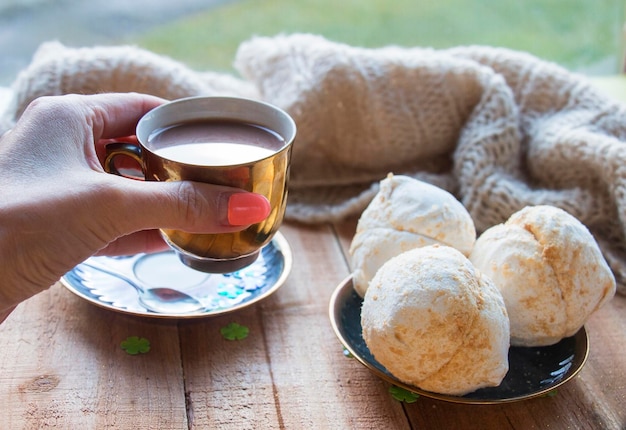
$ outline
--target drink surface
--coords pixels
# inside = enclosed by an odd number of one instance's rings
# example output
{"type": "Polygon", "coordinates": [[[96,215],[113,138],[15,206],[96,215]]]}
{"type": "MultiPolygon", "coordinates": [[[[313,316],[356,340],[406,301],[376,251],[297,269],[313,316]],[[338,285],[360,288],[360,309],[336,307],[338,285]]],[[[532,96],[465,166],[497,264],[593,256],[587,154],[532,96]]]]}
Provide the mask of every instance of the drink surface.
{"type": "Polygon", "coordinates": [[[220,166],[247,163],[268,157],[285,145],[284,141],[281,136],[263,127],[234,121],[207,121],[180,124],[155,130],[148,138],[148,146],[159,156],[175,161],[188,164],[212,166],[220,166]]]}
{"type": "Polygon", "coordinates": [[[174,161],[189,164],[208,166],[224,166],[247,163],[262,159],[272,155],[274,151],[261,147],[243,144],[233,143],[194,143],[165,147],[158,150],[155,153],[164,158],[174,161]]]}

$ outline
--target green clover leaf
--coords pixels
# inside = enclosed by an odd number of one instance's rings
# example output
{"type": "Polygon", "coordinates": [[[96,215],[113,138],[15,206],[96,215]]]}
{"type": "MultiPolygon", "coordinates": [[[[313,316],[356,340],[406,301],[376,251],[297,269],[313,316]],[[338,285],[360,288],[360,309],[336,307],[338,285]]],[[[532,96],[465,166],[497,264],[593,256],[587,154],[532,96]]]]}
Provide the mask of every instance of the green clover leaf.
{"type": "Polygon", "coordinates": [[[121,348],[125,350],[128,354],[132,355],[136,355],[140,353],[146,353],[150,351],[150,342],[145,338],[141,338],[137,336],[130,336],[125,340],[121,342],[121,348]]]}
{"type": "Polygon", "coordinates": [[[344,346],[343,347],[343,355],[348,358],[354,358],[354,357],[350,351],[344,346]]]}
{"type": "Polygon", "coordinates": [[[415,393],[399,387],[393,385],[389,387],[389,391],[393,397],[395,399],[401,402],[412,403],[416,402],[419,397],[419,395],[415,393]]]}
{"type": "Polygon", "coordinates": [[[221,328],[220,332],[225,339],[230,340],[240,340],[244,339],[248,336],[249,332],[249,328],[234,322],[230,322],[227,326],[221,328]]]}
{"type": "Polygon", "coordinates": [[[545,393],[543,397],[553,397],[557,396],[558,392],[558,390],[556,389],[554,389],[550,391],[546,393],[545,393]]]}

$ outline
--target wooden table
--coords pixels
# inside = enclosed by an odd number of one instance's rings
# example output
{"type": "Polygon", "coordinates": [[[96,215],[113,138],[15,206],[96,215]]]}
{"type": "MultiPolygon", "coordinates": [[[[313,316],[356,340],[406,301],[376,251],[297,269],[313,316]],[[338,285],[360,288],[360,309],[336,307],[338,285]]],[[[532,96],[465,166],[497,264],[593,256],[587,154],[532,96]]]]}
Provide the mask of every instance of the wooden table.
{"type": "Polygon", "coordinates": [[[626,429],[626,297],[619,296],[591,317],[587,325],[591,346],[589,359],[579,375],[559,389],[555,396],[497,405],[462,405],[421,397],[414,403],[401,403],[390,395],[388,385],[355,360],[345,356],[328,320],[328,301],[334,289],[349,273],[346,253],[356,224],[354,220],[337,225],[309,226],[286,224],[281,230],[293,248],[294,266],[287,283],[271,297],[238,312],[211,318],[188,320],[166,320],[131,316],[101,308],[80,299],[60,284],[20,305],[0,327],[0,429],[189,429],[280,429],[626,429]],[[129,355],[119,346],[123,340],[136,334],[151,341],[151,349],[147,354],[129,355]],[[231,342],[220,335],[220,329],[233,321],[250,328],[247,339],[231,342]]]}

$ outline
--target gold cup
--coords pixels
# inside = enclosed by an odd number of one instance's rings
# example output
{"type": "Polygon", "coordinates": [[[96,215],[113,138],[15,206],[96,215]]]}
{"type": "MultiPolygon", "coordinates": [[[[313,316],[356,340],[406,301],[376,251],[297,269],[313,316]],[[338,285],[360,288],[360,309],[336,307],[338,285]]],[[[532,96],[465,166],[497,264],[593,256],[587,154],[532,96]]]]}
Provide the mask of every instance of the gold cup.
{"type": "MultiPolygon", "coordinates": [[[[138,123],[136,133],[140,146],[116,143],[107,145],[105,168],[107,172],[124,176],[116,166],[116,157],[129,156],[136,160],[141,166],[145,180],[156,181],[176,181],[187,180],[234,187],[263,195],[268,199],[271,207],[270,215],[263,221],[238,232],[213,234],[199,234],[169,229],[161,229],[162,235],[184,264],[201,271],[212,273],[226,273],[236,271],[253,263],[257,258],[262,247],[268,244],[282,223],[286,205],[291,149],[296,133],[296,127],[292,118],[284,111],[267,103],[235,97],[191,97],[170,102],[160,106],[147,113],[138,123]],[[151,137],[156,132],[192,124],[204,124],[208,127],[219,122],[256,126],[275,133],[281,138],[278,145],[265,157],[251,161],[226,165],[206,165],[201,162],[176,161],[158,154],[164,143],[152,143],[151,137]]],[[[173,146],[186,143],[179,140],[173,146]]]]}

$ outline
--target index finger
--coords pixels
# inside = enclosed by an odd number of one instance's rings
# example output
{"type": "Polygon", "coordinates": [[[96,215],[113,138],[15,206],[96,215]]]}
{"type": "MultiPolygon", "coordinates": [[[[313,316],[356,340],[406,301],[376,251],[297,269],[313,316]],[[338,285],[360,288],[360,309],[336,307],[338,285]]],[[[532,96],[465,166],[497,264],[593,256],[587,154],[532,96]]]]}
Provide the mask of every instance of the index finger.
{"type": "Polygon", "coordinates": [[[158,97],[144,94],[134,93],[110,93],[108,94],[102,94],[81,96],[84,106],[88,108],[88,112],[87,116],[91,123],[93,129],[94,141],[101,139],[113,138],[125,136],[134,135],[136,125],[140,118],[149,111],[167,101],[158,97]]]}

